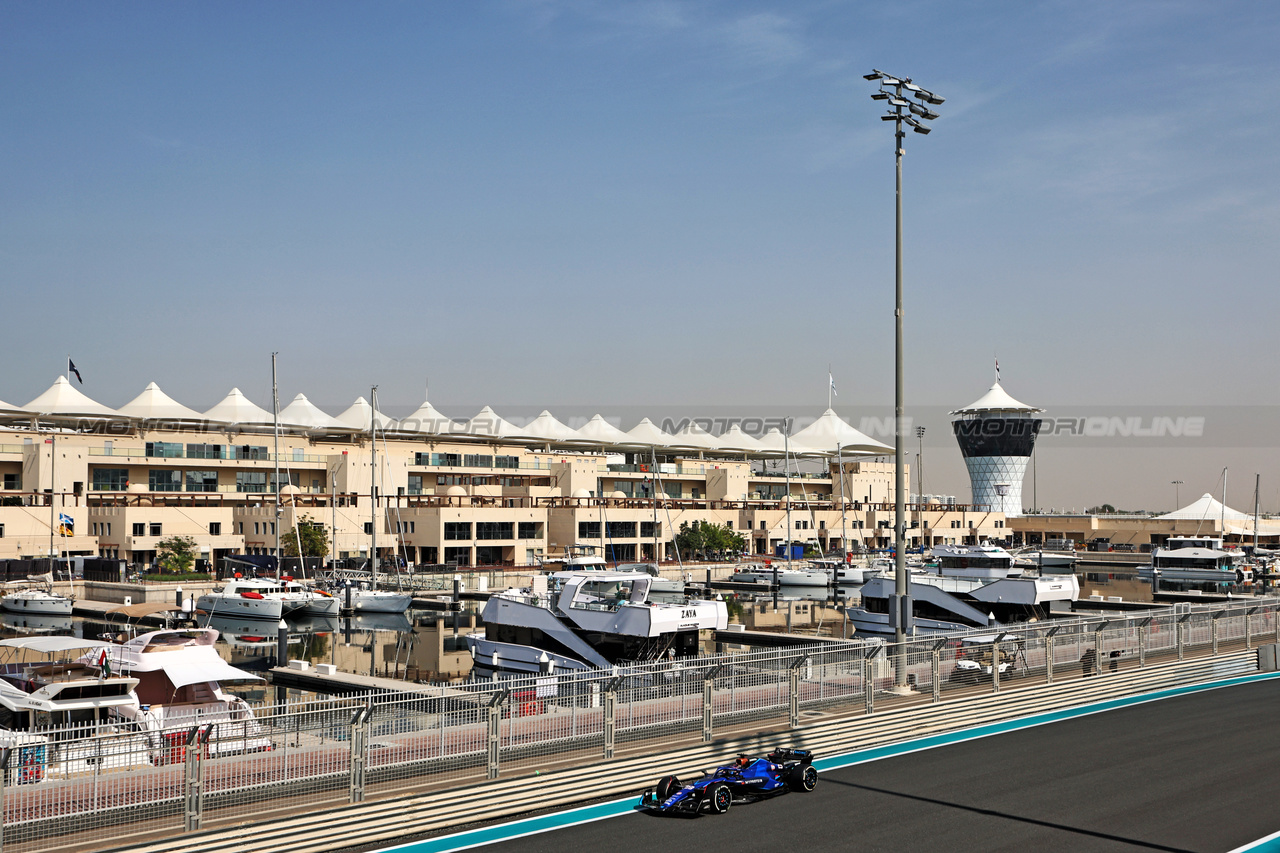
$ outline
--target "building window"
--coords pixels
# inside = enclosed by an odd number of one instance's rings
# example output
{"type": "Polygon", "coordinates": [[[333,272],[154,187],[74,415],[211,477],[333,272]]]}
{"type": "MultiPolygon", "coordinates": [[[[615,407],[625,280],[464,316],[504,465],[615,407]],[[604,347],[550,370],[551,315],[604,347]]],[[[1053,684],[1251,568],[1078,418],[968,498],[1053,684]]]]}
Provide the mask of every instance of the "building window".
{"type": "Polygon", "coordinates": [[[234,458],[242,460],[266,460],[270,459],[267,446],[255,446],[244,445],[232,447],[234,458]]]}
{"type": "Polygon", "coordinates": [[[444,522],[444,539],[458,541],[467,540],[471,540],[471,523],[467,522],[444,522]]]}
{"type": "Polygon", "coordinates": [[[111,523],[107,522],[104,526],[105,531],[105,535],[110,536],[111,534],[111,523]]]}
{"type": "Polygon", "coordinates": [[[364,522],[364,531],[365,535],[373,535],[373,522],[364,522]]]}
{"type": "Polygon", "coordinates": [[[149,523],[149,536],[158,537],[162,535],[162,523],[149,523]]]}
{"type": "Polygon", "coordinates": [[[20,475],[15,473],[7,473],[3,475],[3,488],[6,490],[20,490],[20,475]]]}
{"type": "Polygon", "coordinates": [[[217,471],[185,471],[186,492],[217,492],[217,471]]]}
{"type": "Polygon", "coordinates": [[[504,468],[515,469],[519,467],[519,458],[516,456],[500,456],[494,457],[494,468],[504,468]]]}
{"type": "Polygon", "coordinates": [[[612,521],[607,523],[607,536],[611,538],[636,538],[637,523],[632,521],[612,521]]]}
{"type": "Polygon", "coordinates": [[[225,458],[224,446],[215,444],[188,444],[186,447],[186,458],[205,459],[218,459],[225,458]]]}
{"type": "Polygon", "coordinates": [[[578,527],[578,539],[599,539],[601,535],[601,529],[600,522],[584,521],[580,521],[578,527]]]}
{"type": "Polygon", "coordinates": [[[518,522],[518,539],[535,539],[540,538],[537,533],[538,524],[535,522],[518,522]]]}
{"type": "Polygon", "coordinates": [[[236,474],[236,492],[265,492],[267,487],[267,473],[254,471],[238,471],[236,474]]]}
{"type": "Polygon", "coordinates": [[[154,442],[147,442],[145,445],[145,455],[148,457],[171,458],[179,458],[183,457],[183,445],[178,443],[154,442]]]}
{"type": "Polygon", "coordinates": [[[463,463],[464,467],[472,467],[489,468],[493,467],[493,458],[491,455],[467,454],[463,458],[463,463]]]}
{"type": "Polygon", "coordinates": [[[140,536],[144,536],[146,527],[145,523],[132,523],[132,535],[136,537],[140,536]]]}
{"type": "Polygon", "coordinates": [[[0,538],[4,538],[4,524],[0,524],[0,538]]]}
{"type": "Polygon", "coordinates": [[[437,475],[437,485],[441,486],[462,485],[471,485],[471,479],[470,475],[437,475]]]}
{"type": "Polygon", "coordinates": [[[470,566],[470,547],[449,547],[444,549],[444,558],[446,564],[458,566],[470,566]]]}
{"type": "Polygon", "coordinates": [[[177,470],[149,470],[149,485],[150,491],[181,491],[182,485],[182,473],[177,470]]]}
{"type": "Polygon", "coordinates": [[[508,540],[513,538],[513,522],[477,522],[475,538],[479,540],[508,540]]]}
{"type": "Polygon", "coordinates": [[[240,522],[236,522],[236,526],[237,534],[243,536],[244,534],[244,522],[242,521],[240,522]]]}
{"type": "Polygon", "coordinates": [[[640,538],[650,539],[657,537],[657,525],[651,521],[646,521],[644,522],[640,522],[640,538]]]}
{"type": "Polygon", "coordinates": [[[210,522],[208,526],[210,536],[221,536],[221,522],[210,522]]]}
{"type": "Polygon", "coordinates": [[[418,495],[422,494],[422,485],[423,477],[419,474],[409,474],[407,484],[408,494],[413,495],[418,495]]]}
{"type": "Polygon", "coordinates": [[[128,488],[128,469],[104,468],[95,468],[92,473],[92,490],[123,491],[128,488]]]}
{"type": "Polygon", "coordinates": [[[432,466],[455,467],[462,465],[462,458],[460,454],[442,453],[432,453],[430,456],[430,463],[432,466]]]}

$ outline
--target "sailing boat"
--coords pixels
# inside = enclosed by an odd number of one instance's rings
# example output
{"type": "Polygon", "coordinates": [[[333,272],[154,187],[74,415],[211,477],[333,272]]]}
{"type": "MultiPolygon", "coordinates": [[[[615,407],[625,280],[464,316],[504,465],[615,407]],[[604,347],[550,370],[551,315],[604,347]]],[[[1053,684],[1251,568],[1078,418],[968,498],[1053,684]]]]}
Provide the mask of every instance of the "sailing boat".
{"type": "Polygon", "coordinates": [[[412,602],[412,596],[408,593],[378,589],[378,556],[376,542],[376,534],[379,522],[377,492],[378,474],[376,449],[377,441],[377,385],[371,389],[371,424],[370,428],[371,448],[371,518],[372,522],[371,557],[371,581],[368,588],[349,589],[346,596],[353,613],[405,613],[412,602]]]}

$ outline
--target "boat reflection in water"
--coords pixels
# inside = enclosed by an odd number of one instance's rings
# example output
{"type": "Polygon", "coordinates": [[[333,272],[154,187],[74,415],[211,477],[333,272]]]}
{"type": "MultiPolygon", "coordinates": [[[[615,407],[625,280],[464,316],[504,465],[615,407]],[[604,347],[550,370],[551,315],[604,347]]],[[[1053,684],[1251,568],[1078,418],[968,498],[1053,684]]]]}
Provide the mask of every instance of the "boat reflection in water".
{"type": "Polygon", "coordinates": [[[66,616],[2,612],[0,616],[0,625],[5,631],[23,634],[54,634],[71,636],[74,632],[74,623],[71,616],[66,616]]]}

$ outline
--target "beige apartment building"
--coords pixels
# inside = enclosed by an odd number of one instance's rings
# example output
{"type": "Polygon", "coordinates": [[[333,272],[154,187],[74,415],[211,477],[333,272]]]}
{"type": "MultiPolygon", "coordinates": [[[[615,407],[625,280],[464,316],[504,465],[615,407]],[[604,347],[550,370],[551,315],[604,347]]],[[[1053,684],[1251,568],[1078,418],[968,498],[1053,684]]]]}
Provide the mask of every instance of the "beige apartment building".
{"type": "MultiPolygon", "coordinates": [[[[793,435],[789,454],[757,445],[739,431],[729,448],[707,433],[643,434],[648,446],[611,426],[605,436],[567,432],[536,436],[489,413],[483,423],[436,422],[438,414],[428,405],[397,423],[381,417],[375,457],[368,432],[372,410],[362,398],[340,416],[329,417],[300,398],[280,415],[278,436],[274,417],[234,392],[204,416],[180,406],[153,386],[119,411],[100,406],[60,379],[49,392],[22,408],[0,404],[5,429],[0,439],[0,558],[86,555],[146,564],[156,559],[157,542],[177,534],[194,538],[201,558],[216,564],[231,553],[272,554],[279,536],[303,521],[325,527],[335,557],[367,559],[375,536],[380,557],[419,564],[530,566],[563,556],[568,545],[601,545],[617,561],[673,561],[672,539],[682,524],[700,521],[728,525],[745,536],[754,554],[772,554],[783,541],[809,542],[825,550],[887,548],[893,539],[893,465],[882,458],[887,448],[863,437],[829,411],[819,421],[829,430],[846,430],[829,449],[824,435],[793,435]]],[[[1004,515],[956,505],[912,506],[908,538],[913,546],[1006,538],[1004,515]]]]}

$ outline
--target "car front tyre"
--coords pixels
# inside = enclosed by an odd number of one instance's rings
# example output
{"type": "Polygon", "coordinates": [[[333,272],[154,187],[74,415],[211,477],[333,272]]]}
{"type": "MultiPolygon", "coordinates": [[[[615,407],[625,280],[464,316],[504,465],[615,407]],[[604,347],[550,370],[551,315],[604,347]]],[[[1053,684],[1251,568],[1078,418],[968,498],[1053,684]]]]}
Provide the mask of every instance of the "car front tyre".
{"type": "Polygon", "coordinates": [[[722,814],[728,811],[732,803],[732,793],[727,785],[720,784],[714,786],[708,793],[708,807],[711,812],[717,814],[722,814]]]}
{"type": "Polygon", "coordinates": [[[659,802],[663,802],[672,794],[681,788],[679,781],[674,775],[669,775],[662,778],[658,783],[655,790],[656,797],[659,802]]]}

